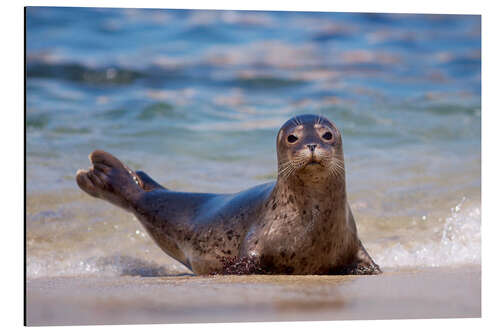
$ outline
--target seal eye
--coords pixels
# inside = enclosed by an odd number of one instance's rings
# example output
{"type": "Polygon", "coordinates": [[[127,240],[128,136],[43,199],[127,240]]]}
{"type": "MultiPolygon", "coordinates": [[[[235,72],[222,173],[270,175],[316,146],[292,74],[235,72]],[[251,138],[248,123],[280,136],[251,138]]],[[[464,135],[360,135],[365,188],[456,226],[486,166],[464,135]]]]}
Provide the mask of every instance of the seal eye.
{"type": "Polygon", "coordinates": [[[287,141],[290,143],[293,143],[297,141],[299,139],[294,135],[290,135],[287,137],[287,141]]]}
{"type": "Polygon", "coordinates": [[[333,137],[331,132],[325,132],[327,133],[323,134],[322,138],[328,141],[329,140],[333,139],[331,138],[333,137]]]}

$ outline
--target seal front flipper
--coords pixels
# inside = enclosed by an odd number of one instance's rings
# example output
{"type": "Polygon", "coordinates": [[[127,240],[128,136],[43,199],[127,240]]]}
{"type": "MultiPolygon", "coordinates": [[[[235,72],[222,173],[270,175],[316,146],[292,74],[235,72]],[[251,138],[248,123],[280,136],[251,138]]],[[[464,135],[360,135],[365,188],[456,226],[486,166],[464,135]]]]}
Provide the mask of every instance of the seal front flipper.
{"type": "Polygon", "coordinates": [[[366,250],[362,244],[360,240],[358,240],[358,249],[352,262],[352,263],[347,265],[338,267],[330,270],[329,274],[336,275],[375,275],[383,273],[379,266],[375,263],[366,250]]]}
{"type": "Polygon", "coordinates": [[[88,170],[78,170],[76,177],[76,181],[80,188],[91,196],[103,199],[122,208],[129,210],[131,209],[130,205],[136,196],[143,192],[143,185],[142,180],[119,160],[111,154],[100,150],[96,150],[89,155],[89,158],[92,163],[92,167],[88,170]]]}
{"type": "Polygon", "coordinates": [[[358,251],[356,255],[356,260],[355,264],[351,268],[350,274],[355,275],[372,275],[381,274],[382,272],[379,266],[375,263],[366,250],[359,240],[359,247],[358,251]]]}

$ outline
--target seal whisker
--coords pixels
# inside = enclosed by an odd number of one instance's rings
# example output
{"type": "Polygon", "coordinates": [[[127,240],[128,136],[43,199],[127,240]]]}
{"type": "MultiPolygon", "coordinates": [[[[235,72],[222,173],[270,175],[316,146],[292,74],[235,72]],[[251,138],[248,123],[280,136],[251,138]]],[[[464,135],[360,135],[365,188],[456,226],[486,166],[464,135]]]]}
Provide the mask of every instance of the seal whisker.
{"type": "Polygon", "coordinates": [[[302,125],[302,123],[298,117],[296,116],[298,115],[295,115],[294,120],[296,126],[302,125]]]}
{"type": "Polygon", "coordinates": [[[285,180],[296,171],[297,167],[297,162],[296,160],[292,160],[280,164],[278,175],[282,177],[283,180],[285,180]]]}
{"type": "Polygon", "coordinates": [[[294,168],[293,165],[290,165],[284,168],[279,172],[279,176],[283,177],[281,178],[283,179],[287,179],[289,175],[293,172],[294,168]]]}
{"type": "Polygon", "coordinates": [[[338,160],[339,159],[334,159],[333,163],[332,168],[336,173],[338,177],[340,177],[344,178],[345,176],[345,170],[342,161],[338,160]]]}
{"type": "Polygon", "coordinates": [[[315,124],[321,125],[322,124],[322,120],[320,115],[318,115],[317,118],[317,123],[315,124]]]}

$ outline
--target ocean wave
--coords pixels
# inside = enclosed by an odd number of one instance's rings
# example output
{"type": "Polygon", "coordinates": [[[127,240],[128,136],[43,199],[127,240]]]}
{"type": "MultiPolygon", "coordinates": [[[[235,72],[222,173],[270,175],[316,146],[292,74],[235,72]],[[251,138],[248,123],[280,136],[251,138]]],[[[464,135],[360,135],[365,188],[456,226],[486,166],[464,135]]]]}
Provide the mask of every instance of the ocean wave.
{"type": "Polygon", "coordinates": [[[145,75],[137,71],[115,67],[101,68],[94,69],[77,63],[65,63],[57,64],[35,63],[28,65],[27,72],[28,78],[54,78],[80,82],[84,82],[92,84],[128,84],[145,75]]]}
{"type": "Polygon", "coordinates": [[[452,208],[449,216],[445,218],[444,224],[425,240],[398,242],[389,246],[386,246],[377,253],[373,253],[374,258],[379,265],[387,268],[410,267],[437,267],[468,264],[481,264],[481,211],[479,207],[462,210],[463,201],[456,206],[452,208]]]}

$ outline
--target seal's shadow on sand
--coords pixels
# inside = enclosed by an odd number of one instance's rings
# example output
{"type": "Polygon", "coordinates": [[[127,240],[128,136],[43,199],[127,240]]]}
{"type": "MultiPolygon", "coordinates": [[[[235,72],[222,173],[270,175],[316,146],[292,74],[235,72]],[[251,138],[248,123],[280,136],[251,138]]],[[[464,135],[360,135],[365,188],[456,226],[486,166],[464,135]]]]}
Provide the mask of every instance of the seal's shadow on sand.
{"type": "Polygon", "coordinates": [[[170,271],[165,267],[149,261],[129,256],[117,255],[98,258],[95,262],[97,267],[106,271],[110,270],[118,273],[122,276],[158,277],[187,276],[194,276],[194,274],[189,272],[183,273],[174,273],[170,271]]]}

